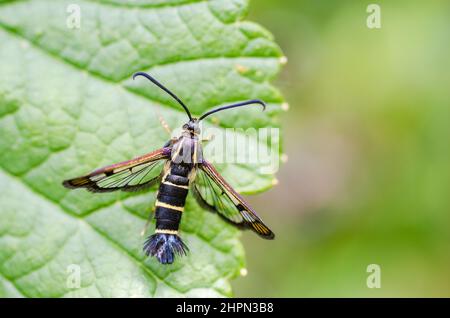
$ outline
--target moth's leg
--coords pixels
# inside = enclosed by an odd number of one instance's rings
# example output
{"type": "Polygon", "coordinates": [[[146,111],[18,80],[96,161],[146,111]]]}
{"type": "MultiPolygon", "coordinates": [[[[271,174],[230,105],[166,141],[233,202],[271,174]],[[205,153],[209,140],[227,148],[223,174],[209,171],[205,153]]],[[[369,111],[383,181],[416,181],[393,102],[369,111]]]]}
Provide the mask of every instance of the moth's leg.
{"type": "Polygon", "coordinates": [[[149,213],[149,216],[140,234],[142,236],[144,236],[148,229],[148,227],[150,224],[152,217],[153,216],[155,211],[155,207],[153,207],[151,211],[151,213],[149,213]]]}
{"type": "Polygon", "coordinates": [[[204,143],[214,140],[215,136],[212,134],[209,135],[202,139],[202,143],[204,143]]]}
{"type": "Polygon", "coordinates": [[[162,126],[166,131],[169,135],[170,136],[172,136],[172,131],[170,127],[165,120],[160,111],[159,105],[157,108],[157,113],[159,121],[162,126]]]}

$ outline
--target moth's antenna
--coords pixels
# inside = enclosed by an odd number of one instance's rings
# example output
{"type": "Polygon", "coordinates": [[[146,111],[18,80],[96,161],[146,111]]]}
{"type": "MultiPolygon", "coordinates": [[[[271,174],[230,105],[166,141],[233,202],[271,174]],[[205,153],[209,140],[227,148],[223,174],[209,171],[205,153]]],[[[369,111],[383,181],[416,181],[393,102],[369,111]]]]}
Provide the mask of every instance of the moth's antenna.
{"type": "Polygon", "coordinates": [[[192,117],[190,112],[186,105],[173,93],[168,89],[151,76],[149,74],[142,72],[138,72],[133,75],[133,80],[138,76],[142,76],[146,78],[170,95],[172,97],[183,107],[187,114],[190,120],[192,120],[192,117]]]}
{"type": "Polygon", "coordinates": [[[243,102],[238,103],[230,105],[219,107],[215,109],[209,111],[204,114],[198,119],[199,121],[212,114],[223,110],[239,107],[254,104],[258,104],[262,106],[264,111],[266,107],[266,106],[264,102],[258,99],[254,99],[256,100],[250,100],[243,102]]]}

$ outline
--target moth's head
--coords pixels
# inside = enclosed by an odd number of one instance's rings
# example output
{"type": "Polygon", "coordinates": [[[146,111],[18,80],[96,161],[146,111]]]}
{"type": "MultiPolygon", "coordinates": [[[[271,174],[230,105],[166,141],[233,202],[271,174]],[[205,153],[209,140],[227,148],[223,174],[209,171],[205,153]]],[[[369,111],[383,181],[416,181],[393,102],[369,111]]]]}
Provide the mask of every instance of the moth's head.
{"type": "Polygon", "coordinates": [[[189,133],[192,135],[199,135],[200,133],[200,129],[199,120],[196,118],[192,118],[186,123],[182,127],[184,131],[189,133]]]}

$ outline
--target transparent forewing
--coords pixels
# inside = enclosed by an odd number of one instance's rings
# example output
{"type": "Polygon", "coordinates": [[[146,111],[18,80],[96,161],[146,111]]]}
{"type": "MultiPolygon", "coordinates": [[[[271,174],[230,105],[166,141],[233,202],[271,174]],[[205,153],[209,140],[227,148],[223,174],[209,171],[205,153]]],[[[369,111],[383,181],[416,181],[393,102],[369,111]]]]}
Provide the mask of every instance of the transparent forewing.
{"type": "Polygon", "coordinates": [[[140,157],[127,161],[111,165],[97,170],[88,175],[64,181],[63,185],[69,188],[85,188],[92,192],[109,192],[118,190],[129,191],[135,191],[149,187],[158,181],[165,162],[170,158],[170,148],[163,148],[161,149],[140,157]]]}
{"type": "Polygon", "coordinates": [[[273,239],[275,234],[268,228],[249,205],[245,201],[223,178],[211,164],[204,160],[198,169],[193,187],[194,194],[200,204],[205,207],[217,213],[228,221],[237,226],[251,229],[264,238],[269,239],[273,239]]]}
{"type": "Polygon", "coordinates": [[[229,221],[236,224],[240,224],[244,222],[242,216],[236,208],[236,205],[215,181],[210,178],[206,172],[201,169],[198,169],[194,185],[194,194],[199,202],[205,207],[205,206],[211,210],[218,213],[223,216],[229,221]]]}
{"type": "Polygon", "coordinates": [[[152,185],[153,181],[157,181],[162,170],[164,163],[163,161],[158,161],[156,162],[142,164],[119,171],[111,175],[112,176],[99,175],[91,177],[91,180],[94,181],[97,187],[105,191],[112,191],[120,189],[128,191],[138,190],[152,185]]]}

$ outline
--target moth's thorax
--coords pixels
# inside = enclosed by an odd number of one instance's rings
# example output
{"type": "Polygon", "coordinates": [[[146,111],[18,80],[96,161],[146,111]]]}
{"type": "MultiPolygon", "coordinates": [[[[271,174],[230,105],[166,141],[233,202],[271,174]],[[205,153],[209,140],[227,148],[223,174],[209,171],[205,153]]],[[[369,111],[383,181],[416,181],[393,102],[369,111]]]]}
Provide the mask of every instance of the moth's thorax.
{"type": "Polygon", "coordinates": [[[195,164],[202,163],[203,159],[202,146],[199,140],[197,135],[185,134],[183,132],[182,136],[174,143],[172,148],[171,155],[171,161],[175,163],[195,164]]]}
{"type": "Polygon", "coordinates": [[[184,137],[189,138],[198,139],[199,134],[200,136],[200,131],[196,132],[193,131],[188,129],[183,129],[181,136],[184,137]]]}

